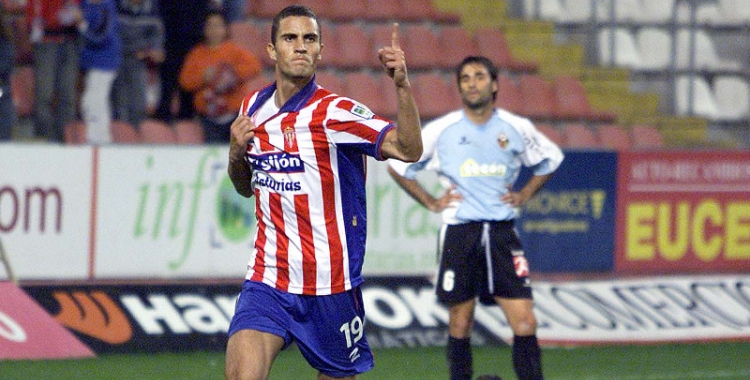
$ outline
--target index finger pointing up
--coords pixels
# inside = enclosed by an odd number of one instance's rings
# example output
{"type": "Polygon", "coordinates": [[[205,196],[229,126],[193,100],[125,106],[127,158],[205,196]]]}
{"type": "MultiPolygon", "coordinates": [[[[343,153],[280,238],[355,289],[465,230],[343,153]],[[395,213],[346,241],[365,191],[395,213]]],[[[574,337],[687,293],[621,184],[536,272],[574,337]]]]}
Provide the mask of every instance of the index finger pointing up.
{"type": "Polygon", "coordinates": [[[394,49],[399,49],[400,51],[399,31],[399,26],[398,22],[393,24],[392,36],[391,47],[394,49]]]}

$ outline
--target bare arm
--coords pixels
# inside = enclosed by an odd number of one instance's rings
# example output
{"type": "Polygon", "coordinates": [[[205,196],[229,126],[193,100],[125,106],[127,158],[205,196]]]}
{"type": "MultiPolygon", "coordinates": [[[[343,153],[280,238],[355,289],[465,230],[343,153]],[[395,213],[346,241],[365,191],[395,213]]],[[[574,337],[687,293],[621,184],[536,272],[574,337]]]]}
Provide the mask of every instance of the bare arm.
{"type": "Polygon", "coordinates": [[[241,115],[232,124],[230,128],[231,135],[229,153],[228,174],[237,192],[241,195],[249,198],[253,195],[252,178],[252,170],[245,160],[245,155],[248,143],[255,135],[255,127],[248,116],[241,115]]]}
{"type": "Polygon", "coordinates": [[[415,180],[409,179],[400,175],[390,167],[388,167],[388,171],[391,176],[401,188],[415,200],[430,211],[435,212],[440,212],[450,205],[454,201],[461,199],[460,195],[453,193],[452,189],[448,189],[440,198],[435,198],[428,192],[415,180]]]}
{"type": "Polygon", "coordinates": [[[420,158],[423,150],[421,136],[421,126],[419,114],[408,77],[404,53],[400,46],[398,30],[398,24],[394,24],[391,45],[378,50],[379,57],[389,75],[393,80],[396,87],[398,104],[397,127],[388,132],[382,146],[382,151],[384,158],[393,158],[408,162],[414,162],[420,158]]]}
{"type": "Polygon", "coordinates": [[[544,175],[533,175],[520,191],[516,192],[509,190],[501,199],[502,201],[515,207],[519,207],[526,203],[532,196],[536,194],[551,177],[552,173],[544,175]]]}

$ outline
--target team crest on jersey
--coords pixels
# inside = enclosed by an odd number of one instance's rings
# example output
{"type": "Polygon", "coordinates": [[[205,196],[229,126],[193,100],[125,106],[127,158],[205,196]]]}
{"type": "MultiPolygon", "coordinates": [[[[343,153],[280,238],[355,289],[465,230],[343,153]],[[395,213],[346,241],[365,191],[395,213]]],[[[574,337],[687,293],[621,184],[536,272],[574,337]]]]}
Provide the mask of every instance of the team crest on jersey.
{"type": "Polygon", "coordinates": [[[370,110],[364,106],[359,104],[355,104],[350,111],[351,113],[359,116],[365,119],[371,119],[374,115],[374,113],[370,110]]]}
{"type": "Polygon", "coordinates": [[[509,144],[509,140],[507,136],[503,134],[500,134],[497,139],[497,141],[499,145],[502,149],[506,149],[509,144]]]}
{"type": "Polygon", "coordinates": [[[293,127],[289,126],[287,126],[284,130],[283,135],[284,133],[284,138],[287,146],[294,146],[294,143],[296,139],[296,133],[293,127]]]}

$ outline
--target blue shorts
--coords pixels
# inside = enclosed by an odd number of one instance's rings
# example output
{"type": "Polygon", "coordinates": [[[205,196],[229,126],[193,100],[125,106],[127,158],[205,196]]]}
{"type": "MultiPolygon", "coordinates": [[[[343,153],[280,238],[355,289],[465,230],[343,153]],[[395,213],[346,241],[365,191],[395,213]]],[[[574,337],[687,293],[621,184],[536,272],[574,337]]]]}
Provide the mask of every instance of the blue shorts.
{"type": "Polygon", "coordinates": [[[364,310],[361,291],[358,287],[346,292],[324,296],[313,296],[292,294],[278,290],[262,283],[246,280],[243,284],[229,329],[229,335],[245,328],[269,333],[282,337],[287,346],[293,342],[297,344],[302,354],[311,366],[326,375],[333,377],[346,377],[369,371],[374,365],[373,355],[364,333],[364,310]]]}

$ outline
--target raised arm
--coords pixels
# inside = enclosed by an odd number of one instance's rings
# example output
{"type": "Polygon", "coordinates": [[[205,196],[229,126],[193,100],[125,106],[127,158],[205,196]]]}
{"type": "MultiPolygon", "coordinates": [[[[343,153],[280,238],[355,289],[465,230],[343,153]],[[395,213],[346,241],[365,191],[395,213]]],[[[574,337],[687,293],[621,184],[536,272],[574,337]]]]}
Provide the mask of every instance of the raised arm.
{"type": "Polygon", "coordinates": [[[400,46],[398,23],[394,23],[391,42],[390,46],[381,47],[378,51],[379,57],[389,76],[393,79],[396,89],[398,104],[397,127],[391,130],[386,136],[382,146],[382,153],[385,158],[394,158],[402,161],[413,162],[419,159],[422,153],[421,127],[419,114],[408,77],[404,53],[400,46]]]}

